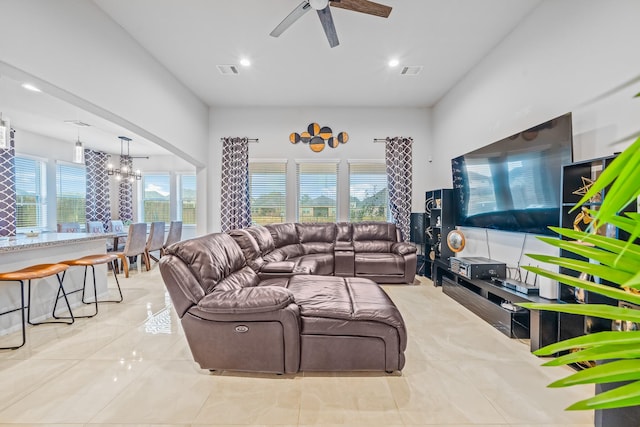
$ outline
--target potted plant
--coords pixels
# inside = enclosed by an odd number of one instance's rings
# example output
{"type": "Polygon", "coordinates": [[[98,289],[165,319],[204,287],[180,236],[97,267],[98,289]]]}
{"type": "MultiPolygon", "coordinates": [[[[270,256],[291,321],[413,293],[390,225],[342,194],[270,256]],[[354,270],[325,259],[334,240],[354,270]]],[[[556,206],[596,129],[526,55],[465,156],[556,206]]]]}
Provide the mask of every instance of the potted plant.
{"type": "MultiPolygon", "coordinates": [[[[536,267],[524,267],[529,271],[574,287],[640,306],[640,245],[635,243],[640,234],[640,216],[637,212],[618,214],[631,203],[635,203],[640,195],[640,137],[609,165],[573,209],[581,209],[582,205],[606,188],[606,193],[598,210],[588,211],[594,218],[588,229],[584,231],[556,227],[551,228],[565,239],[539,237],[547,243],[581,256],[585,260],[545,255],[528,255],[534,259],[569,269],[583,274],[580,278],[536,267]],[[595,234],[596,229],[608,223],[626,232],[631,237],[625,240],[595,234]],[[585,274],[601,278],[614,286],[597,283],[584,279],[585,274]]],[[[562,387],[580,384],[603,384],[614,383],[613,388],[569,406],[567,410],[594,410],[640,406],[640,331],[605,331],[582,336],[558,342],[535,351],[535,355],[546,356],[569,351],[543,364],[553,366],[591,361],[601,362],[553,383],[548,387],[562,387]]],[[[524,303],[519,305],[529,309],[554,311],[636,323],[640,323],[640,310],[600,304],[546,304],[524,303]]]]}

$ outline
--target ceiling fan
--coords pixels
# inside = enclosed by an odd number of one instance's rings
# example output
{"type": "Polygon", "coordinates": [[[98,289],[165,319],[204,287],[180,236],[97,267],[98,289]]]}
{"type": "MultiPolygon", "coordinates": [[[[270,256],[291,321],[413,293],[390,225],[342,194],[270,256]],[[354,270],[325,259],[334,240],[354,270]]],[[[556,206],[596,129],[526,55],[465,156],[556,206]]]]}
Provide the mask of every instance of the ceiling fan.
{"type": "Polygon", "coordinates": [[[339,45],[338,38],[330,10],[330,6],[387,18],[392,10],[390,6],[380,4],[367,0],[304,0],[269,34],[274,37],[279,36],[305,13],[312,9],[316,10],[329,43],[332,48],[339,45]]]}

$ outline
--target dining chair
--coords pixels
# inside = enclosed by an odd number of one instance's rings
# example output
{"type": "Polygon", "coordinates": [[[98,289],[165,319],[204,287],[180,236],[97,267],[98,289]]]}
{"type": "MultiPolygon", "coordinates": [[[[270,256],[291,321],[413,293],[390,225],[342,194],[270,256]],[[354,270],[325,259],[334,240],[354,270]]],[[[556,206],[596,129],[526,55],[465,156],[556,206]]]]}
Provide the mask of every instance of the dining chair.
{"type": "MultiPolygon", "coordinates": [[[[111,233],[119,234],[126,233],[127,229],[122,220],[109,220],[107,227],[107,231],[111,233]]],[[[115,250],[123,250],[127,239],[123,235],[117,239],[118,244],[118,248],[115,250]]]]}
{"type": "Polygon", "coordinates": [[[57,226],[57,232],[64,233],[75,233],[80,232],[80,226],[78,222],[68,222],[66,223],[58,223],[57,226]]]}
{"type": "Polygon", "coordinates": [[[182,234],[182,221],[171,221],[169,231],[165,242],[161,250],[160,255],[162,256],[165,254],[166,248],[172,244],[177,242],[181,240],[182,234]]]}
{"type": "Polygon", "coordinates": [[[150,227],[150,231],[147,240],[145,250],[145,258],[147,266],[147,270],[149,270],[151,263],[151,259],[158,262],[161,255],[161,251],[163,247],[165,239],[165,222],[152,222],[150,227]],[[150,253],[154,251],[159,251],[158,259],[150,253]]]}
{"type": "MultiPolygon", "coordinates": [[[[102,221],[86,221],[86,229],[88,233],[103,234],[105,233],[104,225],[102,221]]],[[[108,239],[106,243],[107,251],[113,251],[114,249],[113,242],[108,239]]],[[[122,244],[122,249],[124,246],[122,244]]]]}
{"type": "MultiPolygon", "coordinates": [[[[129,226],[127,238],[123,251],[114,252],[120,260],[125,273],[125,277],[129,278],[129,257],[135,258],[137,263],[138,256],[142,254],[142,262],[145,262],[145,255],[147,228],[147,223],[134,223],[129,226]]],[[[147,271],[149,267],[147,263],[147,271]]]]}

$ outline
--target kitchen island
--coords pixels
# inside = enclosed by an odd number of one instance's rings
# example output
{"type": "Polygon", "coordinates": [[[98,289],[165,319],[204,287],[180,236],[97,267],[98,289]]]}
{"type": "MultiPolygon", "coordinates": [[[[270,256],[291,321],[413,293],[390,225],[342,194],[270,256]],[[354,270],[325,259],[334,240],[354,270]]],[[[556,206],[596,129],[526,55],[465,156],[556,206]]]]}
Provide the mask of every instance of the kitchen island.
{"type": "MultiPolygon", "coordinates": [[[[106,239],[112,239],[114,235],[94,233],[50,233],[46,232],[33,237],[28,237],[23,234],[11,237],[0,237],[0,271],[5,272],[12,271],[38,264],[53,263],[82,257],[88,255],[106,253],[106,239]]],[[[32,284],[31,307],[31,320],[41,321],[51,317],[51,313],[58,290],[57,278],[53,276],[45,279],[34,280],[32,284]]],[[[72,292],[83,288],[84,268],[72,267],[67,270],[63,284],[73,308],[83,305],[81,301],[82,292],[72,292]]],[[[0,313],[20,307],[21,302],[19,282],[0,282],[0,313]]],[[[0,336],[21,330],[21,318],[20,311],[0,316],[0,336]]],[[[107,292],[107,268],[104,264],[96,266],[97,291],[99,296],[107,292]]],[[[92,281],[89,270],[86,300],[93,301],[92,281]]],[[[64,309],[65,303],[58,304],[59,309],[64,309]]],[[[25,282],[25,294],[28,289],[25,282]]]]}

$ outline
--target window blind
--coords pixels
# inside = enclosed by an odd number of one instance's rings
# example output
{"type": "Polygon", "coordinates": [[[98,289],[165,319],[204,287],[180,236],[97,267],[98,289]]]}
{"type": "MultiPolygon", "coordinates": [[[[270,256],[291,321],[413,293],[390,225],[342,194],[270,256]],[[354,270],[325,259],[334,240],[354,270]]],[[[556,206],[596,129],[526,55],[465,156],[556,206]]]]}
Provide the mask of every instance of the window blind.
{"type": "Polygon", "coordinates": [[[252,222],[261,225],[286,221],[286,162],[249,162],[249,185],[252,222]]]}
{"type": "Polygon", "coordinates": [[[46,227],[46,186],[44,168],[44,164],[42,161],[20,157],[15,157],[16,210],[16,228],[21,229],[42,228],[46,227]]]}
{"type": "Polygon", "coordinates": [[[143,177],[143,221],[148,223],[156,221],[163,221],[166,223],[170,222],[170,176],[167,174],[145,174],[143,177]]]}
{"type": "Polygon", "coordinates": [[[86,172],[84,167],[60,163],[58,163],[56,168],[57,208],[57,223],[70,222],[78,222],[81,228],[84,229],[86,220],[86,172]]]}
{"type": "Polygon", "coordinates": [[[349,163],[349,221],[353,222],[372,221],[388,221],[388,195],[386,165],[383,163],[349,163]]]}
{"type": "Polygon", "coordinates": [[[180,183],[179,190],[179,199],[178,204],[180,211],[179,217],[182,220],[183,224],[196,224],[196,176],[184,174],[179,176],[180,183]]]}
{"type": "Polygon", "coordinates": [[[335,222],[337,218],[338,203],[337,202],[337,187],[338,163],[297,163],[297,170],[298,194],[298,222],[335,222]]]}

